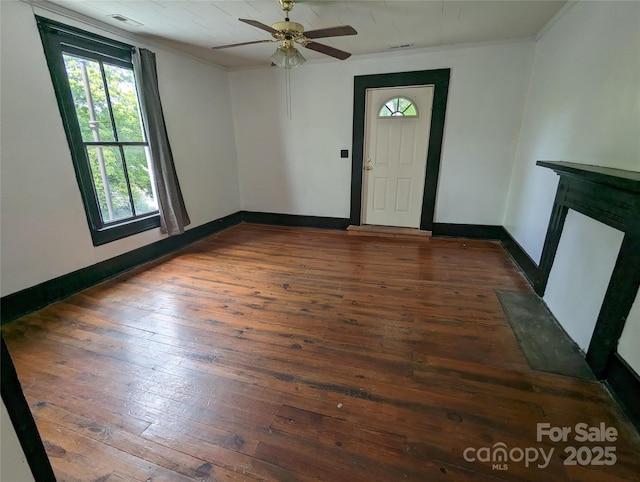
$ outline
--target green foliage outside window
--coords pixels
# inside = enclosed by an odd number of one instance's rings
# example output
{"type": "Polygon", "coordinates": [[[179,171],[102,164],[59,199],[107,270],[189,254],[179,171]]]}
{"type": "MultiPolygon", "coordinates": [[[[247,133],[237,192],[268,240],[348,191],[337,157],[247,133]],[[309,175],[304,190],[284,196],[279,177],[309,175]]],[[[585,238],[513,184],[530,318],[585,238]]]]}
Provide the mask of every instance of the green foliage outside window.
{"type": "Polygon", "coordinates": [[[146,147],[141,145],[101,146],[100,142],[145,143],[132,70],[103,63],[104,81],[100,62],[64,53],[63,57],[83,141],[92,145],[85,145],[102,220],[107,223],[158,210],[157,209],[147,157],[146,147]],[[92,130],[90,105],[84,83],[83,64],[85,68],[96,122],[92,130]],[[110,194],[112,209],[110,213],[106,193],[110,194]],[[103,162],[107,186],[106,190],[103,172],[101,168],[101,157],[103,162]],[[132,206],[128,188],[131,189],[132,206]],[[107,92],[111,106],[110,113],[107,92]],[[111,119],[112,114],[115,128],[111,119]]]}
{"type": "Polygon", "coordinates": [[[389,100],[383,105],[378,114],[379,117],[418,117],[417,109],[411,100],[404,97],[397,97],[389,100]]]}

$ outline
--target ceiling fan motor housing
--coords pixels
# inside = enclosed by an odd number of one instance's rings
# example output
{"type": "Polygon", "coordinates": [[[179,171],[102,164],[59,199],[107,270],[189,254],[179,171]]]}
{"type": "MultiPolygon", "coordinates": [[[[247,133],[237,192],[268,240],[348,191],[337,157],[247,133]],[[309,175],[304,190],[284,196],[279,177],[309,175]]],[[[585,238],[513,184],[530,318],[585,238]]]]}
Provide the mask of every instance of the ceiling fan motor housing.
{"type": "MultiPolygon", "coordinates": [[[[272,28],[279,31],[281,33],[286,35],[290,35],[294,38],[300,36],[304,33],[304,26],[300,23],[289,21],[285,21],[281,22],[273,23],[272,28]]],[[[274,37],[278,39],[277,34],[273,34],[274,37]]]]}

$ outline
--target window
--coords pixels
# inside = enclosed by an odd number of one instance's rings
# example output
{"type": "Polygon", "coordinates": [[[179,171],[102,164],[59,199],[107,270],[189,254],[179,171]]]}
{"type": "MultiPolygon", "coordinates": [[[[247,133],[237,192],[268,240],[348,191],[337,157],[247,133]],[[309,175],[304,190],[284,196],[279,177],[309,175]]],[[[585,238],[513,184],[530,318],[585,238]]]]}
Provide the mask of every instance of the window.
{"type": "Polygon", "coordinates": [[[397,97],[389,100],[382,106],[377,117],[417,117],[418,115],[417,108],[413,102],[409,99],[404,97],[397,97]]]}
{"type": "Polygon", "coordinates": [[[151,161],[139,106],[131,58],[132,46],[117,42],[42,18],[37,17],[42,40],[68,141],[94,244],[99,245],[159,226],[160,222],[151,161]]]}

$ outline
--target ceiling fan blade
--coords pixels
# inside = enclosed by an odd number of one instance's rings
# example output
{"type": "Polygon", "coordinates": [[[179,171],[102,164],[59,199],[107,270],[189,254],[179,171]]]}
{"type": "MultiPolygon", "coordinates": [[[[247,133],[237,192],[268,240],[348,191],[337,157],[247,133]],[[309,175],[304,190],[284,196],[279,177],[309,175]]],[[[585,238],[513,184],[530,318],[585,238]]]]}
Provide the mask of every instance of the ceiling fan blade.
{"type": "Polygon", "coordinates": [[[255,20],[248,19],[244,19],[240,18],[239,21],[255,27],[266,31],[272,34],[276,34],[280,32],[279,31],[274,29],[271,27],[255,20]]]}
{"type": "Polygon", "coordinates": [[[351,56],[351,53],[343,51],[327,45],[314,42],[307,42],[304,46],[309,49],[322,53],[341,60],[345,60],[351,56]]]}
{"type": "Polygon", "coordinates": [[[338,26],[307,31],[304,34],[305,37],[311,39],[332,37],[341,36],[356,35],[357,31],[353,27],[349,25],[341,25],[343,26],[338,26]]]}
{"type": "Polygon", "coordinates": [[[268,43],[275,42],[278,40],[272,39],[268,39],[264,40],[253,41],[238,43],[219,46],[212,47],[213,50],[218,50],[233,47],[262,43],[268,43]]]}

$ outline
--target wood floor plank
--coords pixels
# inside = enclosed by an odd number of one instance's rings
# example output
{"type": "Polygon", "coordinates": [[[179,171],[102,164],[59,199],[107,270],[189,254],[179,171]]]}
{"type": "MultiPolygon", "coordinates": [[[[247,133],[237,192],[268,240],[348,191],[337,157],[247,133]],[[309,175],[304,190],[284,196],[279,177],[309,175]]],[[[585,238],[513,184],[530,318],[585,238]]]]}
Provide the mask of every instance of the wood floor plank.
{"type": "Polygon", "coordinates": [[[199,480],[193,477],[188,477],[155,464],[148,460],[144,460],[124,451],[115,448],[108,444],[102,443],[71,430],[66,430],[63,426],[56,423],[41,423],[39,429],[45,441],[45,448],[56,472],[61,467],[62,476],[56,474],[58,479],[83,481],[92,480],[111,480],[107,477],[114,477],[126,480],[149,480],[168,482],[182,482],[199,480]]]}
{"type": "Polygon", "coordinates": [[[22,385],[59,481],[189,480],[352,481],[432,480],[437,481],[609,481],[637,480],[640,469],[640,437],[601,383],[531,370],[495,296],[495,289],[531,292],[531,288],[500,245],[494,242],[437,238],[381,238],[350,236],[343,232],[242,224],[25,316],[2,328],[22,385]],[[615,465],[565,465],[567,441],[536,440],[536,424],[545,422],[558,427],[602,423],[617,430],[615,465]],[[465,448],[490,449],[500,442],[511,448],[533,447],[554,452],[546,469],[511,460],[507,470],[498,470],[492,462],[466,461],[465,448]]]}
{"type": "MultiPolygon", "coordinates": [[[[196,479],[201,478],[206,475],[211,475],[211,464],[205,460],[196,458],[182,452],[169,449],[163,446],[142,438],[141,434],[151,425],[146,423],[144,428],[138,433],[133,433],[119,428],[119,417],[102,417],[102,419],[92,418],[77,414],[52,404],[40,404],[33,408],[34,415],[51,423],[57,423],[65,429],[71,432],[75,432],[95,441],[100,442],[113,448],[128,453],[179,474],[196,479]]],[[[105,411],[100,411],[103,416],[105,411]]]]}

